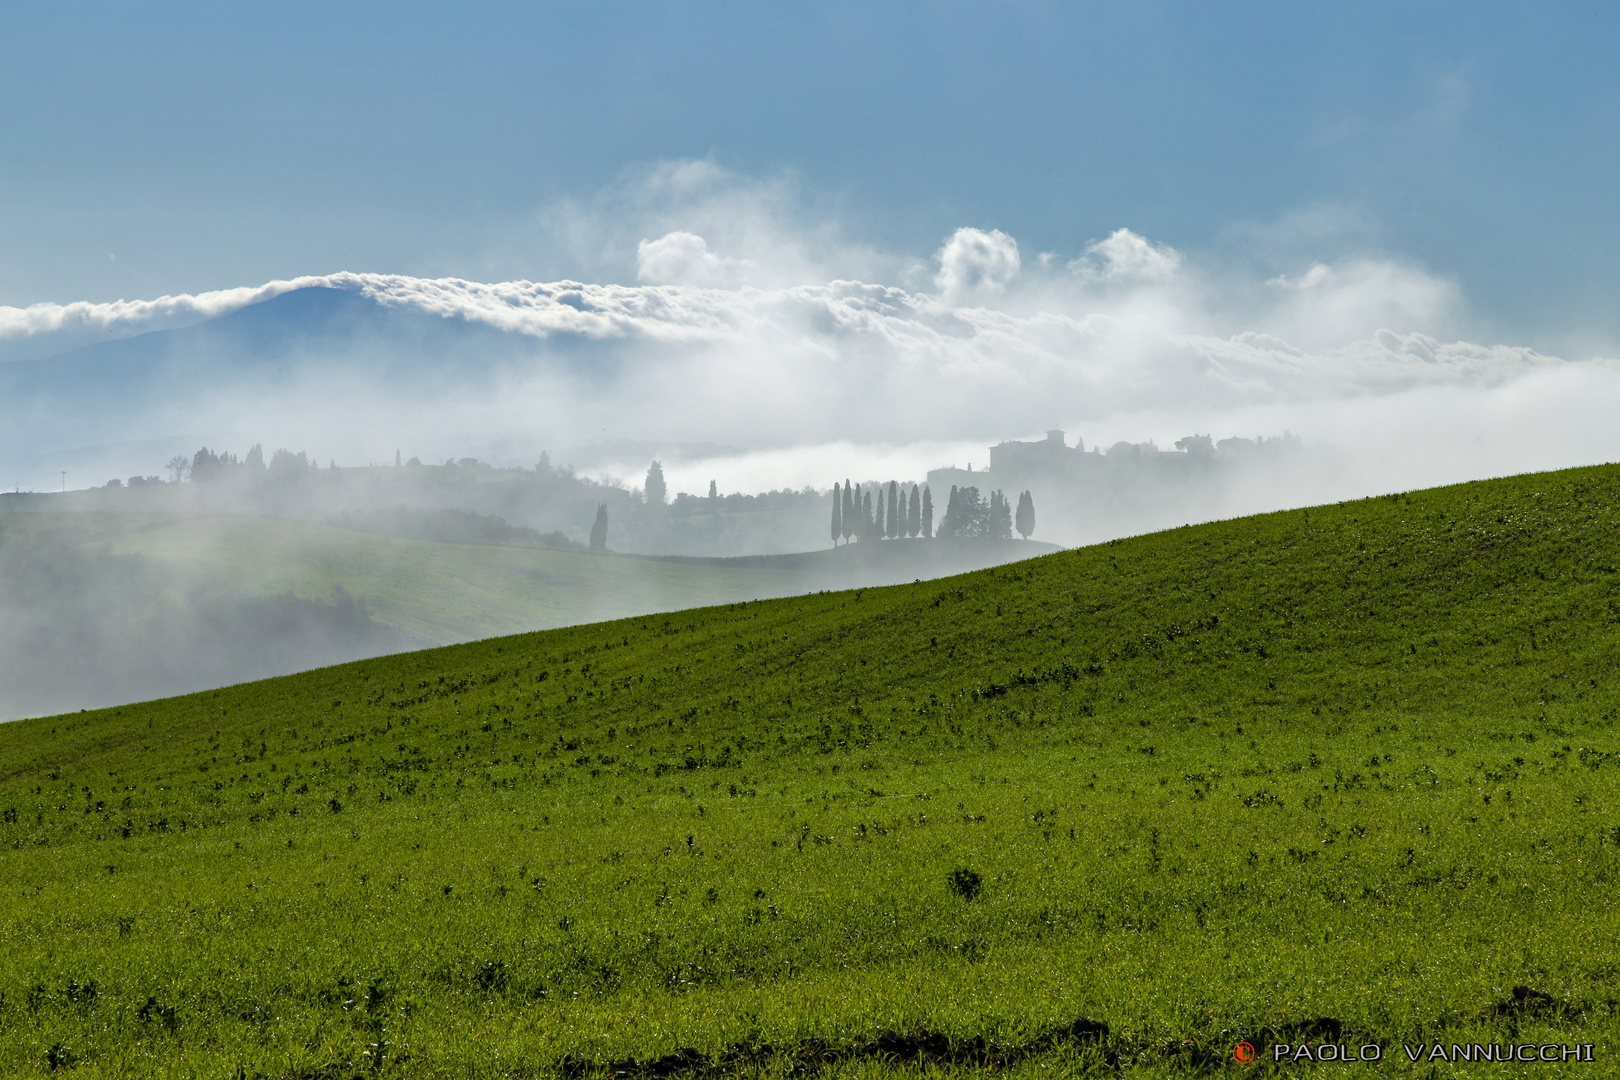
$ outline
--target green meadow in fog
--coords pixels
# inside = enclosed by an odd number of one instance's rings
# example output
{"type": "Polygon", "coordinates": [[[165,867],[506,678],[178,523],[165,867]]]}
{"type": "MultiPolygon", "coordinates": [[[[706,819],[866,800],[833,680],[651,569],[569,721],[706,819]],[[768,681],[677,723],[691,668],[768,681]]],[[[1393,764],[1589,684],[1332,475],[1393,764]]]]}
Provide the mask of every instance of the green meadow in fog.
{"type": "Polygon", "coordinates": [[[1593,1043],[1597,1072],[1615,1072],[1620,818],[1616,662],[1620,655],[1620,468],[1602,467],[1497,480],[1172,530],[936,581],[679,611],[396,655],[168,700],[0,725],[0,1074],[100,1076],[524,1076],[582,1072],[874,1075],[920,1070],[1177,1075],[1226,1056],[1238,1037],[1266,1046],[1302,1021],[1332,1018],[1347,1045],[1381,1042],[1385,1058],[1365,1075],[1512,1075],[1516,1065],[1407,1065],[1400,1041],[1593,1043]]]}

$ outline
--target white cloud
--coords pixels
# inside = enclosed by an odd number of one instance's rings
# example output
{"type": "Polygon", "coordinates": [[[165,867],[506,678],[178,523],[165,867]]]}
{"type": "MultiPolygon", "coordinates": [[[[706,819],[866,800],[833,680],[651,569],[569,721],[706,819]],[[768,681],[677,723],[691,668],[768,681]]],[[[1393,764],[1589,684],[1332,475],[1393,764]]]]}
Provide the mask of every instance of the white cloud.
{"type": "MultiPolygon", "coordinates": [[[[666,161],[629,171],[589,201],[564,200],[537,211],[527,227],[493,244],[489,255],[478,268],[480,276],[571,277],[604,282],[650,282],[644,274],[643,246],[680,233],[702,238],[704,247],[725,269],[713,285],[776,288],[841,279],[896,281],[918,260],[889,253],[851,237],[842,224],[839,200],[806,190],[791,172],[762,178],[739,176],[709,159],[666,161]]],[[[697,259],[697,266],[719,269],[697,259]]]]}
{"type": "Polygon", "coordinates": [[[689,232],[675,230],[655,240],[641,240],[637,250],[637,279],[646,283],[726,288],[750,284],[758,269],[751,261],[720,256],[710,251],[703,237],[689,232]]]}
{"type": "MultiPolygon", "coordinates": [[[[316,286],[351,290],[385,305],[480,323],[539,341],[568,337],[625,343],[627,364],[699,384],[730,380],[720,399],[749,393],[748,414],[770,417],[786,387],[832,382],[847,424],[866,411],[868,396],[924,383],[933,405],[898,424],[919,439],[953,410],[984,417],[975,427],[1022,429],[1016,415],[1031,409],[1030,394],[1048,411],[1056,401],[1067,418],[1086,419],[1160,403],[1306,400],[1326,395],[1387,393],[1419,385],[1490,384],[1556,362],[1523,348],[1445,341],[1421,328],[1458,302],[1453,285],[1411,269],[1381,262],[1317,268],[1269,284],[1280,303],[1256,329],[1221,335],[1206,313],[1167,301],[1149,304],[1130,294],[1105,303],[1086,296],[1024,310],[992,306],[988,292],[1009,279],[1017,250],[1003,235],[958,229],[941,251],[950,303],[892,286],[843,281],[772,289],[719,289],[704,275],[723,273],[726,264],[693,235],[670,234],[643,247],[648,276],[695,280],[692,284],[632,286],[520,281],[496,283],[345,273],[142,303],[66,305],[76,323],[138,332],[180,313],[222,312],[299,287],[316,286]]],[[[15,334],[25,320],[47,323],[35,309],[0,309],[0,326],[15,334]]],[[[780,409],[789,428],[804,421],[801,406],[788,400],[780,409]]]]}
{"type": "Polygon", "coordinates": [[[1135,282],[1152,283],[1168,281],[1180,269],[1182,258],[1179,252],[1169,246],[1155,243],[1125,228],[1119,228],[1103,240],[1087,245],[1084,257],[1071,263],[1071,269],[1083,277],[1113,282],[1135,282]]]}
{"type": "MultiPolygon", "coordinates": [[[[1568,363],[1521,347],[1466,340],[1466,301],[1454,281],[1406,261],[1366,256],[1317,262],[1289,257],[1289,271],[1263,281],[1120,228],[1078,254],[1036,258],[1025,274],[1016,240],[1001,231],[959,228],[942,240],[933,262],[852,242],[830,217],[815,217],[790,179],[747,181],[703,161],[647,169],[549,228],[629,284],[343,273],[152,301],[0,308],[0,343],[68,344],[200,321],[305,285],[347,289],[388,306],[491,326],[518,336],[525,354],[452,384],[428,360],[419,377],[376,382],[334,360],[304,380],[252,392],[224,382],[157,414],[111,416],[95,437],[130,444],[207,426],[209,445],[295,445],[339,461],[389,459],[396,444],[429,460],[468,454],[530,464],[539,451],[611,438],[717,443],[746,449],[725,459],[679,464],[680,484],[705,491],[708,477],[749,489],[830,483],[868,459],[879,476],[980,459],[988,443],[1060,426],[1092,443],[1156,438],[1163,446],[1192,431],[1253,435],[1288,429],[1353,450],[1376,437],[1378,466],[1355,480],[1365,491],[1461,477],[1471,466],[1501,471],[1620,456],[1620,436],[1590,418],[1620,405],[1620,375],[1611,363],[1568,363]]],[[[83,432],[32,430],[29,446],[87,440],[83,432]]],[[[154,472],[157,463],[128,462],[117,473],[154,472]]],[[[457,357],[458,371],[477,368],[479,358],[457,357]]]]}
{"type": "Polygon", "coordinates": [[[1016,240],[998,230],[984,231],[967,226],[956,230],[935,256],[940,268],[934,282],[945,296],[954,298],[973,293],[996,293],[1002,291],[1020,272],[1020,257],[1016,240]]]}
{"type": "Polygon", "coordinates": [[[104,339],[187,325],[216,317],[320,280],[313,277],[278,281],[259,286],[162,297],[152,300],[126,300],[104,303],[79,301],[67,303],[40,303],[21,308],[0,305],[0,346],[35,339],[50,339],[55,351],[104,339]]]}
{"type": "Polygon", "coordinates": [[[1317,263],[1295,277],[1278,276],[1267,283],[1281,299],[1270,321],[1299,346],[1316,347],[1352,340],[1382,329],[1406,332],[1438,328],[1456,320],[1462,308],[1461,292],[1454,282],[1395,260],[1353,259],[1333,266],[1317,263]]]}

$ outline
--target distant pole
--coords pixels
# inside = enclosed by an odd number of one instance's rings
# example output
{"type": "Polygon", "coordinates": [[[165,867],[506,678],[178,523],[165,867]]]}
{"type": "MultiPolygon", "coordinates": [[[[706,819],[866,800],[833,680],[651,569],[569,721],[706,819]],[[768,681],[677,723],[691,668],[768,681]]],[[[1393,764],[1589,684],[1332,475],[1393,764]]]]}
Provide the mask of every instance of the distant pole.
{"type": "Polygon", "coordinates": [[[65,471],[62,471],[62,483],[61,487],[62,493],[65,493],[65,471]]]}

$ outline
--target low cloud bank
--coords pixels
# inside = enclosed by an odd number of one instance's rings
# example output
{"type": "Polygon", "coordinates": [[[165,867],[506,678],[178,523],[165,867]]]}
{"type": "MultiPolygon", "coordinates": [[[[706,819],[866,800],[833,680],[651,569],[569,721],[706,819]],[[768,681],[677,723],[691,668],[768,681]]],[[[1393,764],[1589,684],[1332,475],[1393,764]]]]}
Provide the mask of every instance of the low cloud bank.
{"type": "MultiPolygon", "coordinates": [[[[738,449],[709,457],[672,455],[671,482],[680,490],[824,487],[843,475],[909,475],[982,457],[988,444],[1060,427],[1092,444],[1151,440],[1166,448],[1183,435],[1295,434],[1336,452],[1339,464],[1314,493],[1322,498],[1620,457],[1620,435],[1606,419],[1620,403],[1620,371],[1612,360],[1552,358],[1517,344],[1470,340],[1467,301],[1457,283],[1404,260],[1374,256],[1302,265],[1287,273],[1247,276],[1121,227],[1073,254],[1027,251],[997,228],[959,228],[928,259],[893,255],[847,241],[837,229],[786,221],[792,193],[730,179],[704,163],[683,163],[643,177],[637,190],[575,209],[575,247],[621,250],[620,272],[635,284],[474,280],[343,273],[152,301],[0,308],[0,357],[204,320],[309,287],[343,290],[391,312],[504,335],[519,346],[483,363],[476,355],[411,355],[409,339],[335,342],[289,361],[286,372],[249,385],[234,375],[174,389],[162,409],[34,424],[27,450],[30,482],[43,487],[51,457],[77,453],[75,468],[155,473],[160,461],[113,461],[135,444],[183,442],[284,445],[347,464],[392,460],[397,447],[431,461],[468,454],[499,462],[531,465],[541,451],[631,439],[644,448],[708,442],[738,449]],[[890,275],[892,283],[810,276],[852,269],[890,275]],[[373,360],[386,352],[393,365],[382,379],[373,360]],[[87,455],[93,429],[105,452],[87,455]]],[[[645,461],[600,463],[597,471],[635,478],[645,461]]]]}

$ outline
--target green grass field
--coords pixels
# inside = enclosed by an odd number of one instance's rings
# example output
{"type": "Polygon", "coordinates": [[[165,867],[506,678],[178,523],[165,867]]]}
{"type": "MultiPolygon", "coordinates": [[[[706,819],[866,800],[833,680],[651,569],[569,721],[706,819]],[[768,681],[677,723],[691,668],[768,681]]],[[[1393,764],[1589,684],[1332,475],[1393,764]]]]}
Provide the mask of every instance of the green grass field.
{"type": "Polygon", "coordinates": [[[0,1073],[93,1076],[539,1076],[619,1063],[619,1071],[851,1076],[999,1067],[1005,1075],[1183,1075],[1309,1018],[1332,1017],[1348,1045],[1383,1044],[1379,1065],[1316,1066],[1325,1075],[1620,1075],[1620,833],[1617,662],[1620,658],[1620,467],[1601,467],[1493,481],[1174,530],[939,581],[726,606],[551,631],[391,657],[167,701],[0,726],[0,1073]],[[1593,1065],[1407,1064],[1401,1041],[1592,1043],[1593,1065]],[[1108,1024],[1104,1038],[1064,1034],[1076,1017],[1108,1024]]]}

